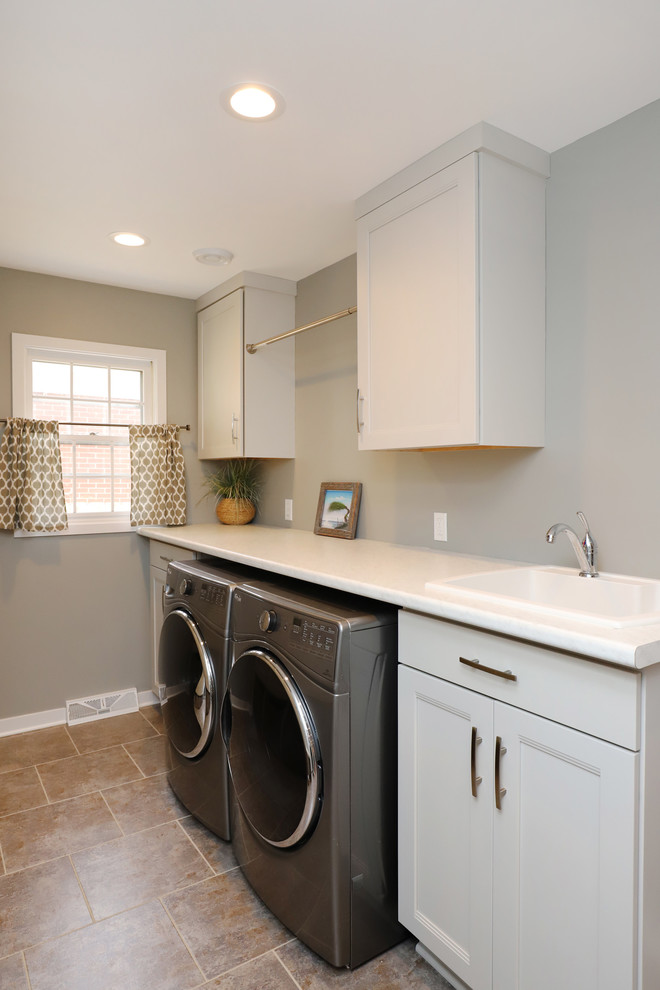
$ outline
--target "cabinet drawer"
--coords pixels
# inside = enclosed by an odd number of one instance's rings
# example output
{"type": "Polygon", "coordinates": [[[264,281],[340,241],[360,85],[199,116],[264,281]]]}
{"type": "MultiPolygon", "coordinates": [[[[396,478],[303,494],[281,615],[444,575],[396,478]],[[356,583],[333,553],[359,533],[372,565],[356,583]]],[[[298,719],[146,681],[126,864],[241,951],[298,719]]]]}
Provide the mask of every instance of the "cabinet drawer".
{"type": "Polygon", "coordinates": [[[641,675],[572,654],[558,652],[514,639],[420,614],[402,611],[399,616],[399,662],[514,706],[633,750],[640,749],[640,717],[641,675]],[[516,680],[486,671],[485,666],[501,673],[510,671],[516,680]],[[460,660],[479,661],[480,670],[460,660]]]}
{"type": "Polygon", "coordinates": [[[163,542],[154,540],[150,540],[150,565],[166,570],[169,562],[172,560],[190,560],[196,557],[195,551],[163,542]]]}

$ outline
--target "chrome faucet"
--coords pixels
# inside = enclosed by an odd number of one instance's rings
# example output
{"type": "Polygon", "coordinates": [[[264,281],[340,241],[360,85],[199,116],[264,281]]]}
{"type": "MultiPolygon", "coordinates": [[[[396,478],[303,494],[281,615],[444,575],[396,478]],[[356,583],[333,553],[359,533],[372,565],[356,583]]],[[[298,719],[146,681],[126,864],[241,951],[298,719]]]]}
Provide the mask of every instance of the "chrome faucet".
{"type": "Polygon", "coordinates": [[[597,562],[597,545],[590,531],[588,522],[583,512],[576,512],[585,528],[585,535],[582,541],[571,527],[563,523],[557,523],[550,527],[546,534],[546,541],[551,544],[559,534],[565,533],[574,549],[581,569],[579,576],[593,578],[598,577],[597,562]]]}

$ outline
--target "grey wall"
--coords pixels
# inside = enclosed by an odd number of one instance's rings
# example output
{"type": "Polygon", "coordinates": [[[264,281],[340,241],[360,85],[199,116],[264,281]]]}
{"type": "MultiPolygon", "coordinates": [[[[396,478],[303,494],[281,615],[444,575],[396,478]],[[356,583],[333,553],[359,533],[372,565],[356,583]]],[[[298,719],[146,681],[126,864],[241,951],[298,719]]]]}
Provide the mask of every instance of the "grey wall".
{"type": "MultiPolygon", "coordinates": [[[[566,541],[549,547],[543,537],[548,526],[559,519],[577,526],[576,510],[584,510],[600,545],[601,569],[660,577],[659,512],[660,336],[658,332],[660,252],[660,196],[658,186],[660,151],[660,106],[660,101],[552,155],[548,197],[547,440],[539,451],[358,452],[355,438],[356,324],[353,316],[297,337],[296,461],[268,466],[268,494],[261,520],[283,526],[283,498],[294,498],[294,527],[312,530],[321,481],[361,481],[364,487],[358,537],[451,551],[574,566],[574,557],[566,541]],[[449,542],[441,545],[432,541],[432,512],[447,511],[449,542]]],[[[305,323],[352,305],[357,300],[354,256],[299,282],[296,323],[305,323]]],[[[402,327],[401,347],[411,328],[402,327]]]]}
{"type": "MultiPolygon", "coordinates": [[[[0,718],[62,707],[66,699],[133,686],[143,691],[152,687],[150,662],[147,541],[135,534],[80,535],[22,539],[0,532],[0,718]]],[[[167,357],[168,420],[193,425],[192,433],[182,432],[189,488],[189,522],[213,519],[212,506],[196,506],[202,477],[196,454],[196,321],[193,301],[0,268],[0,417],[11,415],[11,332],[21,332],[166,349],[167,357]]]]}
{"type": "MultiPolygon", "coordinates": [[[[557,519],[576,524],[575,511],[585,510],[600,544],[602,569],[660,577],[659,499],[660,337],[658,331],[660,252],[660,201],[657,164],[660,159],[660,101],[552,155],[548,199],[547,444],[539,451],[358,452],[355,432],[356,322],[353,316],[299,336],[296,346],[296,460],[270,462],[260,522],[284,526],[283,499],[294,498],[294,526],[312,531],[321,481],[362,481],[364,489],[358,537],[464,553],[570,565],[574,563],[568,544],[547,546],[543,533],[557,519]],[[432,512],[448,512],[449,542],[437,545],[432,539],[432,512]]],[[[0,718],[59,707],[67,698],[134,685],[141,690],[151,686],[148,633],[148,566],[145,542],[133,534],[20,540],[0,533],[0,718]]],[[[16,331],[166,348],[168,356],[168,419],[196,425],[196,354],[194,305],[191,301],[0,269],[0,417],[10,413],[10,332],[16,331]]],[[[356,303],[356,258],[350,257],[299,282],[297,323],[308,322],[356,303]]],[[[196,432],[182,435],[189,477],[189,522],[213,521],[213,506],[198,502],[202,473],[195,451],[196,432]]]]}

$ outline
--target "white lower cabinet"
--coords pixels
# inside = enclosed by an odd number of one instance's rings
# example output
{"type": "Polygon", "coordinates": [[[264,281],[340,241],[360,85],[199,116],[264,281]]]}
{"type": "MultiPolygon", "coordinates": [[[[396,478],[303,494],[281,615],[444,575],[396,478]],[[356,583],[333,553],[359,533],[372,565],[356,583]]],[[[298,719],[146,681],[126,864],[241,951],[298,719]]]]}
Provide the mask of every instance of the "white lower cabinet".
{"type": "MultiPolygon", "coordinates": [[[[494,657],[483,656],[490,636],[462,627],[458,628],[460,655],[475,660],[469,639],[476,633],[478,658],[498,673],[466,666],[458,657],[443,657],[438,665],[445,676],[456,669],[456,680],[472,679],[479,691],[404,665],[399,667],[399,862],[400,918],[455,986],[483,990],[627,990],[638,988],[637,947],[639,753],[515,706],[529,703],[533,673],[524,669],[514,682],[498,675],[506,668],[506,639],[491,637],[497,649],[494,657]],[[488,696],[491,680],[499,696],[509,691],[510,703],[488,696]]],[[[632,718],[637,716],[639,677],[616,670],[614,674],[633,679],[620,695],[632,718]]],[[[409,663],[415,639],[405,637],[417,617],[404,615],[400,656],[409,663]]],[[[615,682],[603,682],[595,693],[611,691],[613,705],[618,704],[615,682]]],[[[597,676],[608,677],[607,669],[593,663],[597,676]]],[[[423,619],[440,627],[452,625],[423,619]]]]}

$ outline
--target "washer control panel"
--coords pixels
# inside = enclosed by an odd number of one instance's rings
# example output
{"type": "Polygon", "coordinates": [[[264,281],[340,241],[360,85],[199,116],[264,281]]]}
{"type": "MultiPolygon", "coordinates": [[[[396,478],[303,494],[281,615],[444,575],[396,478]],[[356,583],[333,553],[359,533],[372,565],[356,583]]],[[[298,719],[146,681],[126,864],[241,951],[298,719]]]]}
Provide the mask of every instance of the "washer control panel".
{"type": "Polygon", "coordinates": [[[199,593],[199,598],[206,603],[214,606],[221,607],[225,605],[227,594],[227,586],[212,582],[202,581],[199,593]]]}
{"type": "Polygon", "coordinates": [[[336,624],[294,614],[291,621],[290,638],[292,645],[318,656],[326,657],[333,660],[336,654],[338,631],[336,624]]]}

